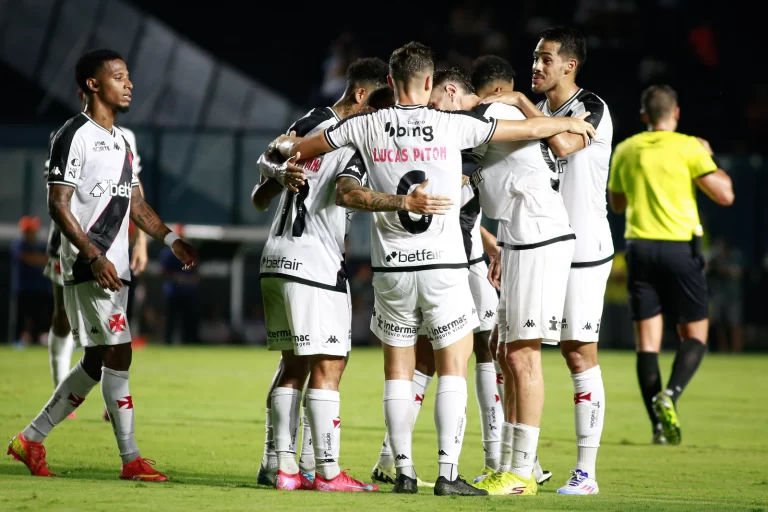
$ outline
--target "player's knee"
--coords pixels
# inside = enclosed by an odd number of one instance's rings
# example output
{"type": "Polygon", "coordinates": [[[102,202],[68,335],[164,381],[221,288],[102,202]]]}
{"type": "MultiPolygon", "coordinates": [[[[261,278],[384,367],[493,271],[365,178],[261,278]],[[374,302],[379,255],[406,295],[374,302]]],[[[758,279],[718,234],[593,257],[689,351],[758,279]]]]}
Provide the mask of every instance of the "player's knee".
{"type": "Polygon", "coordinates": [[[103,362],[103,358],[102,347],[89,347],[85,349],[84,354],[81,360],[81,364],[87,375],[96,381],[100,381],[101,377],[103,362]]]}
{"type": "Polygon", "coordinates": [[[525,346],[512,344],[507,344],[505,356],[507,364],[512,373],[516,379],[532,374],[537,361],[536,357],[537,353],[525,346]]]}
{"type": "Polygon", "coordinates": [[[595,343],[581,343],[573,341],[560,343],[561,353],[563,356],[571,374],[577,374],[582,373],[598,365],[597,358],[597,347],[595,343]]]}
{"type": "Polygon", "coordinates": [[[52,318],[52,325],[53,333],[57,336],[63,337],[68,335],[70,331],[70,325],[65,311],[55,309],[52,318]]]}
{"type": "Polygon", "coordinates": [[[477,363],[489,363],[493,361],[493,359],[489,343],[489,331],[479,332],[474,334],[474,346],[473,348],[477,363]]]}
{"type": "Polygon", "coordinates": [[[309,362],[307,357],[290,355],[290,357],[283,357],[283,369],[277,387],[288,387],[296,389],[302,389],[309,373],[309,362]]]}
{"type": "Polygon", "coordinates": [[[130,342],[122,344],[104,347],[103,358],[103,364],[105,367],[115,371],[128,371],[130,368],[132,360],[132,351],[130,342]]]}
{"type": "Polygon", "coordinates": [[[311,364],[310,387],[314,389],[324,389],[337,390],[342,375],[345,367],[345,358],[333,356],[315,356],[311,358],[311,364]]]}

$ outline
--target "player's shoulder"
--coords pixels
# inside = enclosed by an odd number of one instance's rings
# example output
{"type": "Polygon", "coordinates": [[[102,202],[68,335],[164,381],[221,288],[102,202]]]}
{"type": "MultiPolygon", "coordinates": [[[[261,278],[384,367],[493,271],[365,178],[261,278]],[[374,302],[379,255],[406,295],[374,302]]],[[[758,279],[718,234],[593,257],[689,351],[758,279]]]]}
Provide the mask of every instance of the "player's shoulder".
{"type": "Polygon", "coordinates": [[[340,119],[330,107],[323,107],[321,108],[314,108],[307,112],[304,116],[293,123],[286,133],[287,134],[295,130],[297,136],[303,137],[318,128],[321,124],[328,123],[334,123],[340,119]]]}
{"type": "MultiPolygon", "coordinates": [[[[608,106],[603,99],[593,92],[586,89],[581,89],[577,96],[577,104],[579,104],[583,107],[583,111],[587,111],[590,112],[589,120],[596,128],[603,120],[611,122],[611,118],[608,106]]],[[[576,113],[575,109],[571,109],[571,114],[576,113]]]]}
{"type": "Polygon", "coordinates": [[[491,117],[498,119],[511,120],[522,120],[526,117],[518,107],[498,102],[487,104],[479,104],[472,110],[486,118],[491,117]]]}
{"type": "Polygon", "coordinates": [[[437,109],[428,105],[426,108],[431,115],[461,120],[473,119],[478,120],[487,121],[487,118],[481,113],[475,111],[474,109],[470,110],[458,110],[448,111],[437,109]]]}
{"type": "Polygon", "coordinates": [[[53,144],[57,142],[62,143],[69,144],[78,136],[83,136],[89,125],[90,120],[83,112],[66,121],[55,133],[51,142],[53,144]]]}

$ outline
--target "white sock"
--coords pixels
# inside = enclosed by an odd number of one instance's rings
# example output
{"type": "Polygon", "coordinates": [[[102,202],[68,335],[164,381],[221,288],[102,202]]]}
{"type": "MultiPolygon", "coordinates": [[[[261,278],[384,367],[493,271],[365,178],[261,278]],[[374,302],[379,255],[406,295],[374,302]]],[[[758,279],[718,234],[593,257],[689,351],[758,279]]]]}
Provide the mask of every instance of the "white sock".
{"type": "Polygon", "coordinates": [[[540,428],[518,423],[514,427],[514,434],[512,464],[511,472],[526,479],[531,477],[536,456],[540,428]]]}
{"type": "Polygon", "coordinates": [[[333,479],[341,472],[338,462],[340,450],[340,393],[336,391],[317,389],[309,389],[306,391],[307,403],[306,410],[312,430],[312,437],[315,441],[314,446],[314,455],[317,474],[327,480],[333,479]]]}
{"type": "Polygon", "coordinates": [[[271,409],[273,424],[273,437],[278,458],[278,469],[288,474],[295,474],[300,472],[295,459],[301,400],[301,390],[283,387],[273,389],[271,409]]]}
{"type": "Polygon", "coordinates": [[[413,385],[411,381],[403,380],[386,380],[384,387],[383,406],[390,447],[394,456],[397,475],[403,474],[415,479],[415,472],[413,467],[412,448],[412,434],[414,410],[413,403],[413,385]]]}
{"type": "MultiPolygon", "coordinates": [[[[501,367],[498,361],[494,360],[493,363],[496,374],[496,383],[497,393],[500,398],[500,403],[504,405],[504,379],[501,367]]],[[[503,406],[502,408],[502,414],[503,412],[503,406]]]]}
{"type": "Polygon", "coordinates": [[[299,463],[300,471],[307,473],[314,473],[315,469],[315,457],[312,440],[311,427],[306,405],[307,397],[307,392],[305,392],[304,397],[305,405],[302,411],[302,442],[299,463]]]}
{"type": "Polygon", "coordinates": [[[579,374],[572,375],[574,387],[574,400],[575,426],[577,441],[577,457],[576,468],[586,472],[590,478],[596,478],[596,459],[604,422],[605,408],[605,392],[600,367],[597,366],[579,374]]]}
{"type": "Polygon", "coordinates": [[[140,456],[134,434],[134,407],[129,388],[129,371],[116,371],[102,366],[102,373],[101,386],[102,396],[108,412],[123,463],[131,462],[140,456]]]}
{"type": "Polygon", "coordinates": [[[466,421],[467,383],[465,378],[458,376],[440,376],[438,380],[434,416],[438,438],[438,452],[439,474],[452,482],[458,475],[458,464],[462,446],[466,421]]]}
{"type": "Polygon", "coordinates": [[[265,433],[265,438],[263,458],[262,457],[261,467],[270,470],[277,470],[277,455],[275,451],[275,446],[273,436],[273,429],[272,425],[271,408],[266,408],[265,433]]]}
{"type": "Polygon", "coordinates": [[[501,437],[500,426],[503,421],[503,410],[496,387],[496,373],[493,363],[478,363],[475,368],[475,386],[476,396],[480,412],[482,439],[486,467],[497,470],[500,457],[500,441],[501,437]]]}
{"type": "Polygon", "coordinates": [[[98,381],[93,380],[85,371],[80,360],[57,387],[46,405],[32,422],[24,429],[23,434],[26,439],[33,442],[42,442],[54,427],[62,421],[79,406],[98,381]]]}
{"type": "MultiPolygon", "coordinates": [[[[412,429],[415,426],[416,420],[421,410],[423,401],[426,396],[426,392],[433,378],[415,370],[412,384],[414,397],[413,406],[414,407],[412,429]]],[[[390,467],[394,465],[394,458],[389,443],[389,436],[386,434],[382,445],[378,465],[385,467],[390,467]]]]}
{"type": "Polygon", "coordinates": [[[501,435],[500,462],[498,471],[503,472],[510,472],[512,467],[512,462],[514,442],[514,424],[505,422],[502,424],[501,435]]]}
{"type": "Polygon", "coordinates": [[[49,331],[48,343],[49,361],[54,387],[57,387],[64,378],[69,374],[71,363],[71,359],[74,347],[74,340],[71,331],[65,336],[61,337],[54,334],[53,326],[49,331]]]}

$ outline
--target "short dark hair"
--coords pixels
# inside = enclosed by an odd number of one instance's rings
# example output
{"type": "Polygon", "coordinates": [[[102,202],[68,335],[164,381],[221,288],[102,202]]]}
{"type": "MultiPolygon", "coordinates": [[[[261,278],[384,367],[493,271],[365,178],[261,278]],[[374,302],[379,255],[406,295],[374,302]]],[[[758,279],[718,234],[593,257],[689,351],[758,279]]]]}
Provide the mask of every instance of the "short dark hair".
{"type": "Polygon", "coordinates": [[[369,94],[366,100],[366,105],[376,109],[377,110],[388,108],[395,103],[394,92],[390,87],[386,86],[375,90],[369,94]]]}
{"type": "Polygon", "coordinates": [[[516,72],[510,63],[506,60],[500,57],[493,55],[486,55],[478,58],[473,62],[470,73],[470,80],[476,91],[484,86],[497,81],[513,82],[516,76],[516,72]]]}
{"type": "Polygon", "coordinates": [[[388,67],[384,61],[378,58],[360,58],[351,63],[347,69],[346,74],[346,88],[355,88],[363,86],[381,87],[387,84],[388,67]]]}
{"type": "Polygon", "coordinates": [[[558,52],[574,58],[578,61],[577,70],[580,70],[586,62],[587,54],[587,48],[586,41],[583,35],[572,27],[560,26],[544,29],[540,34],[540,38],[547,41],[560,43],[560,47],[558,52]]]}
{"type": "Polygon", "coordinates": [[[653,85],[644,90],[641,97],[641,111],[646,114],[650,123],[653,124],[670,114],[677,105],[677,94],[674,89],[667,85],[653,85]]]}
{"type": "Polygon", "coordinates": [[[89,78],[94,78],[106,62],[114,60],[124,60],[122,56],[117,52],[109,49],[96,49],[84,53],[79,59],[75,67],[75,76],[77,85],[85,94],[89,95],[93,92],[89,88],[86,82],[89,78]]]}
{"type": "Polygon", "coordinates": [[[406,82],[420,73],[431,74],[434,70],[434,52],[428,47],[420,43],[411,41],[402,47],[395,50],[391,55],[389,62],[389,73],[393,80],[406,82]]]}
{"type": "Polygon", "coordinates": [[[434,88],[447,82],[453,82],[461,86],[467,94],[475,94],[475,89],[469,79],[458,67],[454,66],[449,69],[434,71],[433,80],[434,88]]]}

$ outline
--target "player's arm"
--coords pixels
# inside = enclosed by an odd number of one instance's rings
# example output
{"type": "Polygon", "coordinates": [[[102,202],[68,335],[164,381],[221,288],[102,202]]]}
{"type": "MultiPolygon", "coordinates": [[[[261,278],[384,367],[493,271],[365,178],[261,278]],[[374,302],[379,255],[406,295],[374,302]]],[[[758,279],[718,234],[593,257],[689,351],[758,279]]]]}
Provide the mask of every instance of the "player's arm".
{"type": "Polygon", "coordinates": [[[328,128],[309,137],[299,138],[288,136],[280,136],[270,144],[270,148],[279,151],[285,159],[300,154],[303,159],[310,158],[349,145],[360,147],[357,143],[367,132],[366,120],[370,114],[357,114],[348,117],[328,128]]]}
{"type": "Polygon", "coordinates": [[[481,225],[480,227],[481,241],[485,253],[488,254],[489,258],[493,258],[497,256],[500,251],[499,247],[496,244],[498,239],[484,227],[481,225]]]}
{"type": "MultiPolygon", "coordinates": [[[[139,229],[137,235],[136,242],[133,250],[130,267],[135,275],[140,275],[146,268],[148,261],[148,242],[146,234],[143,230],[139,229]]],[[[143,198],[145,194],[142,183],[139,181],[138,188],[143,198]]],[[[136,168],[136,161],[134,160],[134,168],[136,168]]],[[[134,155],[134,159],[139,158],[134,155]]]]}
{"type": "Polygon", "coordinates": [[[538,117],[521,121],[503,120],[498,120],[496,128],[490,139],[491,142],[508,141],[531,140],[544,139],[563,132],[567,132],[579,135],[584,141],[584,145],[588,144],[590,139],[596,136],[594,126],[582,120],[591,113],[586,112],[577,118],[559,117],[538,117]]]}
{"type": "Polygon", "coordinates": [[[609,179],[607,184],[608,192],[608,201],[611,208],[615,213],[620,214],[626,210],[627,204],[627,199],[624,190],[621,174],[621,170],[624,164],[624,154],[626,150],[625,142],[621,142],[616,148],[611,159],[609,179]]]}
{"type": "Polygon", "coordinates": [[[709,143],[705,140],[697,137],[696,140],[701,146],[699,148],[696,142],[691,142],[692,148],[688,161],[691,174],[697,186],[713,201],[722,206],[731,206],[736,198],[733,189],[732,181],[728,174],[717,165],[713,158],[713,152],[709,143]]]}
{"type": "Polygon", "coordinates": [[[409,195],[396,195],[377,192],[361,185],[356,179],[342,176],[336,181],[336,205],[357,210],[376,212],[383,212],[404,210],[412,213],[424,215],[434,214],[443,215],[454,205],[449,197],[432,195],[424,192],[429,180],[419,185],[409,195]]]}
{"type": "Polygon", "coordinates": [[[262,181],[255,186],[251,194],[251,200],[255,209],[263,212],[268,210],[271,200],[277,196],[282,192],[283,188],[275,179],[262,177],[262,181]]]}
{"type": "Polygon", "coordinates": [[[137,185],[132,190],[130,215],[135,224],[154,239],[163,241],[170,246],[174,254],[185,266],[185,270],[193,268],[198,264],[198,256],[196,250],[187,242],[183,240],[173,233],[162,221],[150,205],[146,202],[137,185]]]}

